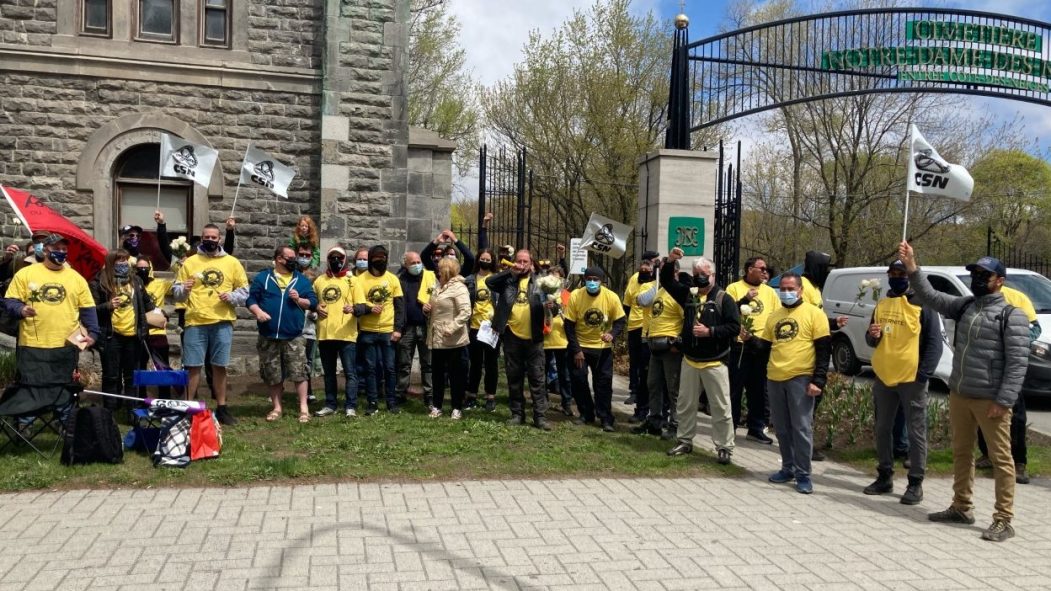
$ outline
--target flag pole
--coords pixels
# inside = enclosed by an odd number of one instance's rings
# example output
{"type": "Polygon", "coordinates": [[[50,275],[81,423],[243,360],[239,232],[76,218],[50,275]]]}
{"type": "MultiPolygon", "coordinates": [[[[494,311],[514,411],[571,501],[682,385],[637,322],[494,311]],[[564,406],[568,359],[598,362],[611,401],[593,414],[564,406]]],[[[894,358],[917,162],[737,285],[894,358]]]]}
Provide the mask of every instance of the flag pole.
{"type": "Polygon", "coordinates": [[[902,242],[906,241],[907,237],[907,229],[909,213],[909,196],[910,191],[906,187],[905,196],[904,221],[903,226],[903,231],[902,242]]]}
{"type": "Polygon", "coordinates": [[[238,171],[238,183],[236,188],[232,206],[228,219],[233,217],[241,184],[242,174],[244,165],[244,161],[247,157],[248,151],[251,145],[250,141],[247,147],[246,145],[245,155],[242,160],[242,164],[238,171]]]}
{"type": "Polygon", "coordinates": [[[156,203],[156,210],[160,210],[161,190],[161,182],[163,170],[164,154],[164,147],[163,136],[165,135],[162,131],[161,137],[159,153],[158,176],[156,203]]]}

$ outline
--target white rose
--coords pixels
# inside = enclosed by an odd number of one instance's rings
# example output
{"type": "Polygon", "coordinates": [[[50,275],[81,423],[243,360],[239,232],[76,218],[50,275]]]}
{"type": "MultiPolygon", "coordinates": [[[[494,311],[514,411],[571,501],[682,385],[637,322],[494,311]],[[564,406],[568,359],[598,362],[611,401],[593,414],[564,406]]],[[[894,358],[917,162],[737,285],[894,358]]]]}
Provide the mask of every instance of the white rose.
{"type": "Polygon", "coordinates": [[[695,286],[691,287],[689,291],[692,296],[696,296],[699,292],[699,288],[695,286]]]}
{"type": "Polygon", "coordinates": [[[742,315],[747,316],[752,314],[753,312],[752,307],[746,304],[740,306],[740,311],[742,315]]]}
{"type": "Polygon", "coordinates": [[[39,286],[35,283],[31,281],[28,285],[29,290],[31,291],[35,291],[37,290],[39,286]]]}
{"type": "Polygon", "coordinates": [[[876,278],[870,281],[870,287],[875,289],[876,288],[880,288],[881,284],[881,283],[880,279],[876,278]]]}
{"type": "Polygon", "coordinates": [[[871,283],[869,279],[865,279],[861,281],[860,286],[861,289],[868,289],[871,287],[871,283]]]}

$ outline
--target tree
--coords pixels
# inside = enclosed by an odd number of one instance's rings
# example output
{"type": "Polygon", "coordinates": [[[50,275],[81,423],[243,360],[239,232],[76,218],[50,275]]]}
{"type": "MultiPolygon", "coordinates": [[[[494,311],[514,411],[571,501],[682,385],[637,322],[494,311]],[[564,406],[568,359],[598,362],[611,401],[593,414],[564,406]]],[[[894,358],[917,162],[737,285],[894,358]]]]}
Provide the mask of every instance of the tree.
{"type": "Polygon", "coordinates": [[[1028,243],[1034,230],[1047,220],[1047,212],[1051,206],[1051,164],[1019,149],[991,150],[970,169],[976,184],[969,216],[976,224],[988,223],[998,239],[1011,245],[1020,246],[1028,243]]]}
{"type": "Polygon", "coordinates": [[[477,102],[478,87],[465,67],[466,54],[458,41],[461,25],[454,15],[449,14],[447,0],[412,0],[409,33],[408,69],[406,76],[408,91],[408,123],[434,131],[444,138],[456,141],[458,146],[453,160],[462,175],[472,166],[479,143],[479,110],[477,102]]]}

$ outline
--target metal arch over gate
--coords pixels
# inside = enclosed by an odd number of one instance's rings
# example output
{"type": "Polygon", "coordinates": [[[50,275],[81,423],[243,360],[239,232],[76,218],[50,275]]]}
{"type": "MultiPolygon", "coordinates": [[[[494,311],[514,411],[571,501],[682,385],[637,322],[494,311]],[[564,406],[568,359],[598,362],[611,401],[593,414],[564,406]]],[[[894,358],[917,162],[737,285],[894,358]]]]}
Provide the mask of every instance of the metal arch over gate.
{"type": "Polygon", "coordinates": [[[688,43],[683,30],[676,35],[670,84],[668,148],[690,149],[690,133],[733,119],[804,102],[875,93],[950,93],[1004,98],[1051,106],[1051,24],[1024,18],[979,11],[926,8],[846,10],[798,17],[748,27],[688,43]]]}

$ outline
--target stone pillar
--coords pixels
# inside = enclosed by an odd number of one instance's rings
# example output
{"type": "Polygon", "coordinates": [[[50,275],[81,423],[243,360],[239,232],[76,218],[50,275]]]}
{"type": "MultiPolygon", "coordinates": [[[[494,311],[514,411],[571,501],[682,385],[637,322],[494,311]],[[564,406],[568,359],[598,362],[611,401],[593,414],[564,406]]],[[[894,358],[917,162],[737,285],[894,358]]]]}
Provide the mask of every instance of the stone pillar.
{"type": "Polygon", "coordinates": [[[407,204],[406,211],[408,249],[419,251],[441,231],[449,227],[452,202],[452,156],[457,143],[442,138],[435,132],[423,128],[411,127],[409,131],[407,204]]]}
{"type": "Polygon", "coordinates": [[[645,231],[646,244],[636,240],[637,258],[646,249],[657,250],[663,257],[674,245],[682,248],[688,257],[705,256],[713,258],[715,203],[718,174],[718,155],[714,152],[660,149],[639,158],[638,227],[645,231]]]}

